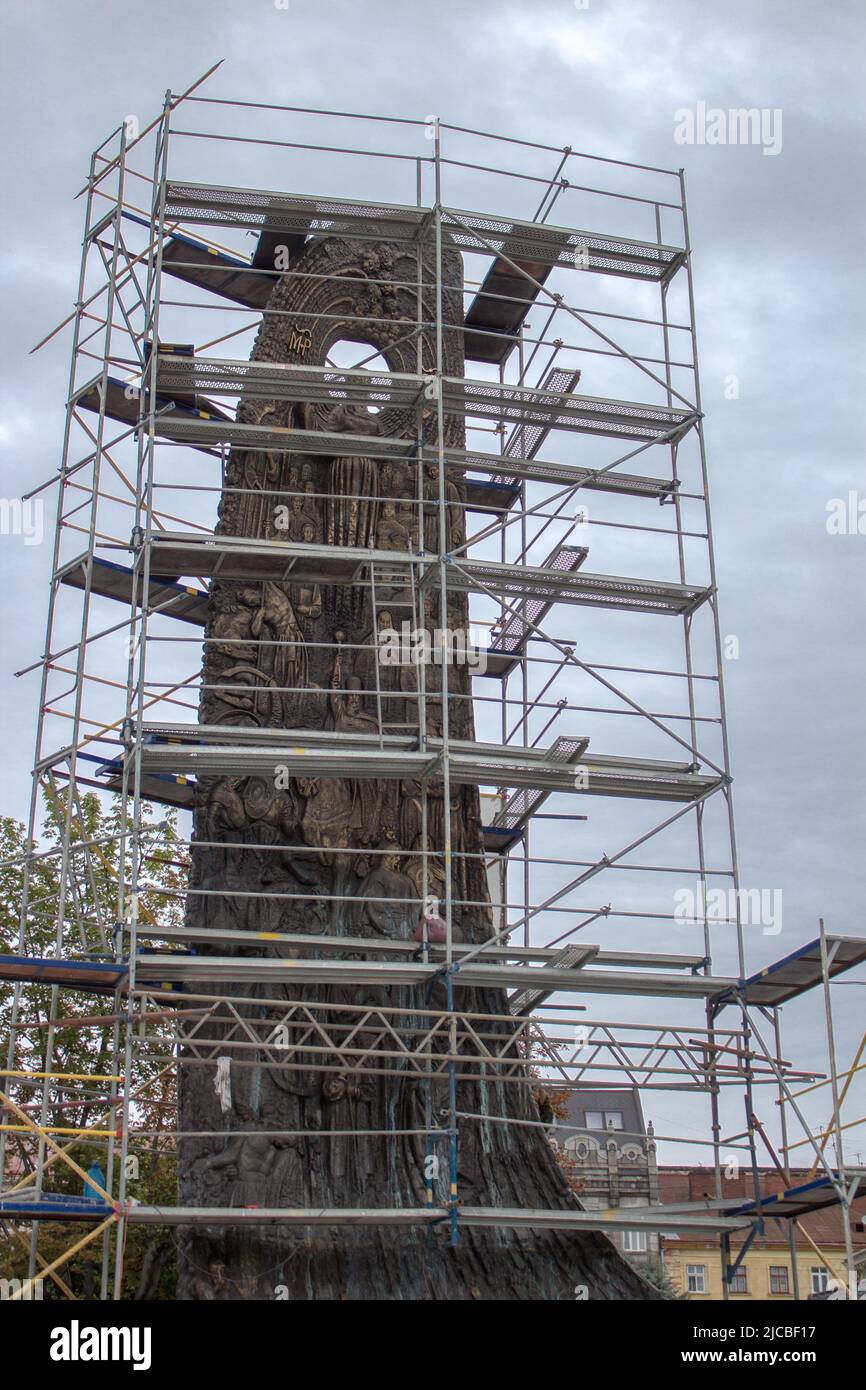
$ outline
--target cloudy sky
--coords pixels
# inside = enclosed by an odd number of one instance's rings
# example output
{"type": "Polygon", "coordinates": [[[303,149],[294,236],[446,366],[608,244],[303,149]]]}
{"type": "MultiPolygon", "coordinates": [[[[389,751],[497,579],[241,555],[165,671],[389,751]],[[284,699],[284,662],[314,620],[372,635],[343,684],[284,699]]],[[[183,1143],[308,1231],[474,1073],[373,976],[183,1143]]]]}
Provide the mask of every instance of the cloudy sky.
{"type": "MultiPolygon", "coordinates": [[[[830,534],[826,511],[833,499],[864,498],[862,398],[863,238],[862,160],[864,11],[859,1],[741,0],[713,8],[682,0],[533,0],[441,0],[436,5],[379,0],[245,0],[152,0],[148,6],[31,2],[5,8],[4,149],[2,498],[13,498],[54,473],[59,460],[68,363],[65,334],[34,357],[27,350],[70,311],[77,274],[83,207],[77,200],[91,150],[127,115],[150,120],[168,87],[179,92],[220,57],[227,61],[206,89],[209,95],[424,119],[432,112],[455,124],[686,172],[723,632],[738,638],[739,656],[725,665],[742,882],[783,891],[785,908],[782,937],[754,940],[752,964],[759,966],[813,937],[822,914],[830,931],[864,935],[864,654],[863,587],[865,534],[830,534]],[[759,145],[678,143],[681,112],[756,107],[772,113],[772,153],[759,145]]],[[[5,534],[0,538],[4,757],[2,813],[25,815],[38,679],[12,675],[40,655],[51,547],[5,534]]],[[[863,985],[834,986],[843,1066],[862,1030],[863,985]]],[[[805,1065],[823,1066],[817,996],[788,1010],[805,1065]]],[[[275,188],[292,186],[278,162],[233,154],[233,181],[275,188]]],[[[350,168],[332,191],[363,192],[350,168]]],[[[657,1121],[675,1113],[666,1100],[655,1107],[657,1121]]],[[[850,1148],[866,1156],[861,1129],[850,1148]]]]}

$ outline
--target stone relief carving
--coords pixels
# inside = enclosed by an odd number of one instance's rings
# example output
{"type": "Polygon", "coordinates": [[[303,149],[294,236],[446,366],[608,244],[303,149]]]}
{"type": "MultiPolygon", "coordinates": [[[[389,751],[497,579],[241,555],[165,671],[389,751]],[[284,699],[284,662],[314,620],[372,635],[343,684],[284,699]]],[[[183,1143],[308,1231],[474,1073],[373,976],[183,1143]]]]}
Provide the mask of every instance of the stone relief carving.
{"type": "MultiPolygon", "coordinates": [[[[255,775],[199,780],[186,922],[195,931],[233,928],[250,944],[197,944],[200,954],[268,955],[286,960],[322,954],[314,939],[349,937],[393,945],[395,958],[411,960],[422,895],[445,896],[444,817],[451,817],[455,940],[478,943],[492,932],[477,791],[458,786],[446,806],[440,784],[317,775],[275,786],[255,775]]],[[[179,1139],[179,1197],[184,1204],[300,1207],[421,1205],[428,1199],[423,1125],[447,1115],[447,1086],[414,1078],[370,1025],[357,1026],[352,1046],[381,1051],[379,1063],[361,1073],[350,1049],[342,1064],[315,1049],[316,1018],[330,1027],[335,1006],[398,1008],[409,1038],[429,1033],[431,1011],[444,1007],[444,986],[309,987],[304,995],[286,970],[286,984],[224,986],[242,1005],[250,1047],[232,1056],[232,1112],[223,1117],[206,1067],[180,1066],[180,1130],[230,1130],[229,1137],[179,1139]],[[291,1032],[279,1065],[263,1066],[271,1020],[280,1001],[309,1010],[303,1035],[291,1032]]],[[[214,579],[209,603],[199,720],[260,730],[285,728],[375,735],[382,720],[418,725],[416,670],[381,667],[376,697],[375,642],[379,622],[398,625],[409,611],[397,586],[374,618],[368,588],[293,580],[289,570],[244,582],[214,579]]],[[[370,438],[369,453],[313,454],[234,448],[227,463],[218,525],[221,534],[335,548],[439,549],[439,472],[377,458],[376,440],[418,437],[417,414],[384,404],[377,414],[339,398],[332,405],[241,400],[238,418],[249,423],[370,438]]],[[[342,1298],[348,1288],[384,1289],[389,1297],[493,1297],[533,1282],[544,1297],[558,1297],[575,1275],[561,1236],[552,1234],[545,1258],[530,1266],[516,1242],[489,1247],[483,1234],[469,1236],[445,1262],[431,1263],[420,1231],[409,1227],[382,1241],[363,1231],[319,1234],[199,1227],[180,1231],[179,1288],[181,1298],[273,1297],[274,1269],[292,1283],[295,1297],[342,1298]]],[[[417,371],[416,288],[421,254],[422,323],[435,320],[433,247],[389,246],[315,235],[275,287],[252,355],[255,361],[325,363],[329,344],[346,337],[377,345],[395,372],[417,371]]],[[[563,1204],[564,1185],[546,1147],[527,1128],[470,1125],[461,1139],[458,1177],[463,1200],[518,1205],[515,1172],[532,1172],[533,1206],[563,1204]]],[[[532,1119],[530,1093],[491,1078],[460,1085],[466,1109],[532,1119]]],[[[462,376],[462,294],[445,288],[445,374],[462,376]]],[[[451,735],[472,738],[470,675],[457,667],[449,673],[451,735]]],[[[446,544],[453,548],[465,540],[464,482],[450,473],[446,481],[446,544]]],[[[442,673],[425,668],[428,734],[442,734],[442,673]]],[[[490,1018],[488,1033],[510,1027],[505,998],[489,991],[465,997],[490,1018]]],[[[423,327],[419,345],[424,369],[435,365],[435,341],[423,327]]],[[[462,285],[460,257],[447,251],[446,286],[462,285]]],[[[430,628],[443,617],[432,592],[418,615],[430,628]]],[[[446,444],[464,445],[462,420],[446,416],[446,444]]],[[[447,617],[466,627],[466,601],[456,600],[447,617]]],[[[422,424],[429,442],[435,422],[431,411],[422,424]]]]}

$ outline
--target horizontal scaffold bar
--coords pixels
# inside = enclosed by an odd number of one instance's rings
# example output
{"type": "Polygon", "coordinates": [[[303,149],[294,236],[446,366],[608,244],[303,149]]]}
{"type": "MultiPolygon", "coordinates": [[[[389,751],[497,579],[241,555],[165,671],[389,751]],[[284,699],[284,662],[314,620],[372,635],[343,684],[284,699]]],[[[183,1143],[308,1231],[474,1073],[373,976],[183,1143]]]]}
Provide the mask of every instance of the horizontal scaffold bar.
{"type": "MultiPolygon", "coordinates": [[[[156,436],[216,453],[225,445],[265,451],[277,448],[294,453],[316,455],[371,456],[381,459],[412,457],[424,463],[436,463],[439,452],[429,444],[416,450],[416,442],[407,436],[370,436],[239,422],[224,416],[207,401],[198,409],[160,406],[153,423],[156,436]]],[[[614,467],[591,468],[524,457],[445,448],[446,466],[491,474],[491,483],[467,477],[467,506],[471,511],[481,503],[485,508],[507,505],[503,490],[512,490],[517,480],[544,482],[661,500],[675,492],[676,481],[625,473],[614,467]]],[[[106,414],[122,423],[138,424],[138,404],[133,412],[123,383],[109,379],[105,408],[106,414]]],[[[76,397],[76,405],[98,411],[100,399],[95,388],[88,388],[76,397]]]]}
{"type": "MultiPolygon", "coordinates": [[[[311,949],[328,954],[358,954],[411,956],[417,954],[417,942],[382,940],[349,936],[316,936],[287,933],[257,933],[241,929],[213,928],[200,929],[158,924],[138,924],[137,935],[138,940],[205,941],[249,946],[255,940],[267,940],[298,949],[311,949]]],[[[594,963],[598,965],[635,967],[657,970],[696,970],[705,964],[704,958],[696,955],[679,955],[650,952],[602,951],[597,947],[582,944],[581,949],[593,952],[594,963]]],[[[493,946],[484,950],[484,960],[550,963],[561,954],[558,949],[541,947],[493,946]]],[[[455,943],[453,949],[455,960],[477,948],[455,943]]],[[[435,961],[444,959],[442,947],[431,944],[428,948],[431,959],[435,961]]]]}
{"type": "MultiPolygon", "coordinates": [[[[135,959],[136,982],[140,986],[150,983],[255,982],[297,986],[322,984],[352,986],[360,984],[416,986],[426,984],[442,974],[442,966],[420,962],[366,961],[330,961],[276,957],[199,956],[179,952],[162,954],[141,953],[135,959]]],[[[711,998],[721,995],[735,983],[731,978],[691,975],[552,967],[526,967],[504,964],[484,965],[475,960],[464,965],[456,964],[451,975],[456,988],[550,988],[558,992],[611,993],[656,997],[711,998]]]]}
{"type": "MultiPolygon", "coordinates": [[[[253,771],[274,775],[282,768],[287,776],[326,775],[399,779],[435,774],[446,745],[441,738],[429,738],[426,751],[420,752],[415,736],[360,734],[338,731],[264,729],[252,730],[238,726],[175,725],[149,724],[142,726],[141,766],[145,773],[237,775],[253,771]]],[[[723,778],[695,771],[690,765],[651,759],[622,758],[587,753],[588,739],[574,735],[561,735],[547,748],[526,749],[518,746],[477,743],[461,740],[448,741],[448,752],[451,780],[466,785],[508,785],[587,794],[624,795],[674,801],[692,801],[720,786],[723,778]]]]}
{"type": "MultiPolygon", "coordinates": [[[[444,750],[442,739],[429,739],[427,752],[417,751],[417,740],[399,736],[352,735],[334,731],[294,730],[245,730],[239,726],[224,736],[227,726],[187,726],[186,735],[179,735],[177,725],[166,735],[160,726],[143,728],[142,768],[146,771],[198,772],[263,769],[273,772],[285,767],[287,775],[362,776],[401,779],[435,774],[444,750]],[[259,731],[265,736],[262,744],[258,739],[259,731]]],[[[527,749],[457,740],[448,744],[451,781],[465,786],[483,783],[543,786],[552,790],[572,791],[575,780],[574,765],[588,746],[586,737],[559,741],[549,749],[527,749]]]]}
{"type": "MultiPolygon", "coordinates": [[[[156,392],[164,399],[202,394],[235,398],[331,404],[349,403],[365,407],[410,409],[421,404],[432,383],[429,376],[398,373],[371,373],[360,370],[231,359],[196,358],[159,354],[156,392]]],[[[522,427],[534,425],[626,439],[675,441],[693,425],[698,416],[694,410],[581,395],[501,382],[444,377],[442,381],[443,405],[447,412],[511,422],[522,427]]],[[[374,435],[371,449],[376,450],[380,438],[374,435]]]]}
{"type": "MultiPolygon", "coordinates": [[[[296,236],[339,236],[414,244],[433,234],[433,208],[312,195],[289,194],[257,189],[226,187],[170,180],[166,189],[165,219],[172,221],[284,232],[296,236]]],[[[444,243],[460,251],[489,256],[507,255],[510,259],[652,281],[666,280],[684,263],[685,253],[681,248],[475,212],[444,208],[441,217],[444,243]]]]}
{"type": "MultiPolygon", "coordinates": [[[[351,1226],[359,1227],[431,1225],[449,1219],[450,1207],[391,1208],[293,1209],[256,1207],[244,1208],[149,1207],[142,1205],[127,1208],[127,1218],[132,1224],[155,1225],[238,1225],[351,1226]]],[[[663,1208],[632,1208],[590,1212],[577,1209],[551,1210],[457,1206],[460,1224],[467,1227],[498,1227],[534,1230],[624,1230],[637,1228],[661,1231],[694,1231],[712,1234],[724,1230],[737,1230],[750,1223],[746,1218],[724,1216],[703,1211],[692,1215],[681,1211],[666,1214],[663,1208]]]]}
{"type": "MultiPolygon", "coordinates": [[[[401,589],[411,592],[411,567],[420,583],[437,581],[439,573],[438,556],[418,553],[166,531],[155,534],[138,548],[151,545],[150,574],[155,577],[201,576],[254,581],[265,577],[282,582],[368,586],[373,568],[381,575],[377,587],[387,589],[390,604],[399,602],[401,589]]],[[[689,614],[709,597],[709,588],[666,581],[588,573],[459,557],[459,561],[449,562],[447,581],[449,590],[539,599],[607,609],[677,615],[689,614]]]]}

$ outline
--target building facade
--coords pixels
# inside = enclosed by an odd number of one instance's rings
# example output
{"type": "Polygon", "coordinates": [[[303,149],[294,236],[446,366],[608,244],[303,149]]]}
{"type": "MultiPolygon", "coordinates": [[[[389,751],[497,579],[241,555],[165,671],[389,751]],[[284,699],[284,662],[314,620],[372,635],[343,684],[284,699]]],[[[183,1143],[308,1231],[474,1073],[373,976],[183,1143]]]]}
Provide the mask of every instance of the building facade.
{"type": "MultiPolygon", "coordinates": [[[[788,1301],[841,1297],[849,1282],[841,1209],[836,1205],[808,1213],[797,1222],[766,1218],[764,1234],[755,1238],[738,1268],[728,1293],[732,1300],[788,1301]]],[[[714,1301],[725,1297],[719,1239],[690,1233],[681,1235],[666,1234],[660,1237],[660,1260],[677,1295],[695,1301],[714,1301]]],[[[700,1201],[716,1195],[713,1168],[662,1168],[658,1171],[658,1189],[662,1204],[700,1201]]],[[[761,1189],[767,1196],[807,1182],[814,1176],[804,1170],[792,1172],[790,1185],[776,1169],[760,1169],[761,1189]]],[[[856,1268],[859,1254],[866,1259],[866,1234],[864,1228],[866,1197],[854,1202],[851,1225],[856,1268]]],[[[723,1196],[741,1196],[748,1201],[752,1196],[752,1172],[722,1178],[723,1196]]],[[[739,1237],[731,1242],[731,1263],[735,1261],[742,1243],[739,1237]]],[[[866,1270],[858,1269],[858,1278],[863,1279],[866,1270]]]]}
{"type": "MultiPolygon", "coordinates": [[[[645,1125],[638,1089],[579,1089],[569,1090],[565,1102],[565,1115],[557,1119],[551,1136],[569,1182],[587,1210],[607,1210],[619,1208],[645,1208],[659,1201],[656,1149],[651,1126],[645,1125]]],[[[610,1234],[611,1238],[629,1260],[639,1267],[659,1258],[659,1239],[656,1233],[636,1228],[610,1234]]]]}

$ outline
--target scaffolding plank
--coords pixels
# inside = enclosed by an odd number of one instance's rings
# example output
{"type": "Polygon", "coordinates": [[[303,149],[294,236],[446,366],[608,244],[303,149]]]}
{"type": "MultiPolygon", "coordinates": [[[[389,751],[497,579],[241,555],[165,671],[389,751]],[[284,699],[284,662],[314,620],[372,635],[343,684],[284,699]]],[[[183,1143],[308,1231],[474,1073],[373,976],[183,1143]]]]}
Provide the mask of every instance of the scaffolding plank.
{"type": "MultiPolygon", "coordinates": [[[[173,580],[151,577],[148,588],[147,607],[153,610],[159,609],[162,614],[200,627],[204,625],[206,619],[208,594],[206,590],[178,583],[173,580]]],[[[128,604],[132,604],[134,588],[134,572],[131,568],[93,556],[90,587],[92,593],[128,604]]],[[[87,555],[82,555],[71,562],[59,572],[60,582],[69,587],[81,590],[85,589],[87,577],[87,555]]]]}
{"type": "MultiPolygon", "coordinates": [[[[598,958],[599,948],[585,944],[571,944],[562,948],[557,954],[556,958],[547,963],[548,968],[558,970],[577,969],[592,960],[598,958]]],[[[512,1015],[526,1015],[548,999],[555,992],[555,988],[547,986],[534,988],[521,988],[509,996],[508,1005],[512,1015]]]]}
{"type": "MultiPolygon", "coordinates": [[[[410,243],[432,235],[435,214],[433,208],[317,195],[290,194],[258,189],[210,185],[169,179],[166,191],[165,218],[182,222],[282,232],[298,236],[325,235],[410,243]]],[[[444,244],[464,252],[514,260],[658,282],[668,279],[686,260],[682,248],[446,207],[441,213],[444,244]]]]}
{"type": "Polygon", "coordinates": [[[197,241],[183,234],[176,233],[164,241],[162,255],[162,270],[177,278],[253,310],[262,311],[266,305],[279,274],[254,269],[252,263],[197,241]]]}
{"type": "MultiPolygon", "coordinates": [[[[197,983],[264,983],[304,987],[308,985],[425,986],[442,972],[443,967],[433,963],[372,960],[322,960],[276,956],[202,956],[179,951],[152,954],[142,950],[136,957],[136,981],[138,985],[176,983],[192,986],[197,983]]],[[[506,963],[483,964],[477,958],[459,965],[452,977],[455,988],[546,989],[550,992],[624,994],[640,996],[706,999],[716,997],[731,986],[732,980],[722,977],[605,969],[515,965],[506,963]]]]}
{"type": "MultiPolygon", "coordinates": [[[[417,775],[434,771],[442,750],[442,740],[430,739],[427,753],[417,752],[417,742],[412,736],[356,734],[336,731],[247,729],[239,726],[145,725],[143,731],[141,797],[189,807],[193,804],[192,775],[275,774],[277,767],[288,769],[288,775],[326,775],[402,779],[410,766],[417,775]]],[[[696,772],[691,765],[588,753],[585,737],[561,735],[546,750],[458,741],[449,742],[451,779],[465,785],[513,786],[516,796],[562,792],[690,803],[720,788],[726,779],[715,774],[696,772]],[[579,783],[574,774],[577,765],[581,772],[579,783]]],[[[522,810],[512,796],[490,826],[518,839],[526,817],[538,809],[537,800],[522,810]]],[[[119,789],[124,759],[117,757],[100,765],[108,787],[119,789]]],[[[498,848],[495,836],[489,847],[498,848]]]]}
{"type": "MultiPolygon", "coordinates": [[[[329,404],[347,402],[360,406],[411,409],[422,400],[430,378],[406,373],[371,373],[353,369],[200,357],[194,358],[159,354],[157,380],[159,394],[169,401],[186,394],[329,404]]],[[[508,421],[524,431],[534,427],[543,432],[555,429],[628,440],[677,442],[699,418],[694,409],[578,395],[547,383],[534,387],[456,377],[442,378],[443,403],[446,411],[484,420],[508,421]]]]}
{"type": "MultiPolygon", "coordinates": [[[[523,598],[513,612],[505,616],[500,627],[491,631],[491,647],[487,650],[484,666],[475,674],[505,679],[524,656],[529,638],[551,610],[552,600],[541,597],[523,598]]],[[[580,567],[587,555],[586,549],[560,544],[552,550],[543,563],[543,570],[572,574],[580,567]]]]}
{"type": "MultiPolygon", "coordinates": [[[[297,1209],[256,1207],[179,1207],[134,1205],[128,1208],[126,1215],[131,1224],[185,1226],[202,1225],[225,1226],[310,1226],[387,1227],[413,1225],[425,1226],[447,1221],[451,1208],[441,1207],[297,1209]]],[[[743,1219],[699,1211],[694,1213],[669,1213],[662,1207],[612,1209],[607,1211],[587,1211],[574,1206],[561,1209],[544,1209],[458,1206],[459,1225],[470,1227],[498,1227],[533,1230],[547,1229],[601,1231],[634,1229],[638,1227],[653,1231],[693,1231],[712,1235],[724,1230],[737,1230],[748,1224],[743,1219]]]]}
{"type": "MultiPolygon", "coordinates": [[[[821,943],[818,937],[792,953],[764,968],[744,981],[741,989],[748,1004],[776,1007],[816,987],[822,980],[821,943]]],[[[866,938],[826,935],[826,949],[830,958],[828,972],[831,978],[866,961],[866,938]]],[[[737,1002],[736,995],[723,1002],[737,1002]]]]}
{"type": "MultiPolygon", "coordinates": [[[[537,301],[539,290],[504,259],[496,258],[489,267],[480,288],[465,314],[464,351],[466,358],[498,365],[504,364],[516,344],[519,331],[529,312],[537,301]]],[[[534,280],[543,285],[551,272],[553,266],[537,261],[516,262],[534,280]]]]}
{"type": "MultiPolygon", "coordinates": [[[[156,576],[218,577],[251,580],[265,577],[280,581],[367,586],[371,565],[383,566],[391,572],[405,566],[408,587],[409,566],[426,573],[420,587],[439,581],[436,556],[415,553],[307,544],[287,541],[171,532],[160,532],[151,537],[151,573],[156,576]]],[[[517,600],[526,598],[619,610],[675,615],[690,614],[709,597],[710,589],[678,583],[559,570],[462,558],[448,565],[448,585],[451,592],[480,592],[517,600]]],[[[587,555],[582,546],[574,550],[587,555]]]]}
{"type": "MultiPolygon", "coordinates": [[[[350,776],[395,780],[436,775],[443,749],[442,739],[428,739],[428,752],[419,752],[416,739],[394,736],[368,736],[334,731],[288,730],[255,730],[226,726],[189,726],[184,733],[179,726],[143,726],[144,742],[140,753],[142,772],[157,773],[236,776],[244,772],[273,776],[281,768],[290,776],[350,776]]],[[[457,740],[448,742],[451,782],[461,785],[531,786],[566,792],[575,790],[574,764],[588,747],[588,739],[573,737],[553,744],[550,749],[530,749],[457,740]]]]}
{"type": "Polygon", "coordinates": [[[95,993],[112,994],[126,982],[129,967],[110,963],[68,960],[21,955],[1,955],[0,960],[0,979],[28,983],[45,983],[95,993]]]}
{"type": "MultiPolygon", "coordinates": [[[[839,1194],[830,1177],[823,1175],[809,1182],[790,1187],[781,1191],[762,1195],[760,1202],[729,1199],[720,1204],[722,1210],[729,1216],[750,1216],[757,1214],[760,1204],[760,1212],[765,1217],[794,1221],[811,1212],[839,1204],[839,1194]]],[[[847,1184],[858,1170],[848,1167],[846,1171],[847,1184]]],[[[860,1174],[866,1176],[866,1172],[861,1167],[860,1174]]]]}
{"type": "Polygon", "coordinates": [[[587,396],[564,392],[559,396],[551,390],[461,378],[446,378],[443,383],[445,409],[468,417],[512,422],[522,431],[535,425],[542,430],[556,429],[625,440],[678,442],[699,418],[694,410],[587,396]]]}
{"type": "MultiPolygon", "coordinates": [[[[550,267],[574,269],[655,282],[668,280],[685,261],[683,249],[657,243],[610,236],[593,232],[475,212],[445,208],[442,214],[444,238],[461,251],[476,254],[503,256],[518,264],[530,262],[550,267]]],[[[527,290],[532,288],[524,277],[519,277],[527,290]]]]}
{"type": "Polygon", "coordinates": [[[98,1223],[116,1214],[115,1209],[97,1198],[92,1199],[66,1194],[45,1193],[39,1198],[32,1196],[17,1196],[0,1197],[0,1216],[22,1220],[84,1222],[98,1223]]]}
{"type": "MultiPolygon", "coordinates": [[[[381,459],[409,458],[416,444],[408,437],[383,436],[375,438],[339,433],[249,424],[226,417],[219,419],[172,413],[157,418],[157,434],[165,439],[217,454],[221,447],[241,447],[252,451],[282,449],[301,454],[359,456],[381,459]]],[[[630,474],[611,468],[594,469],[510,455],[504,456],[448,448],[445,452],[446,464],[456,469],[482,471],[491,476],[489,481],[467,478],[467,505],[484,511],[512,505],[519,480],[585,487],[592,490],[649,498],[659,501],[673,495],[677,484],[672,480],[630,474]]],[[[422,462],[437,463],[438,453],[429,445],[422,452],[422,462]]]]}

